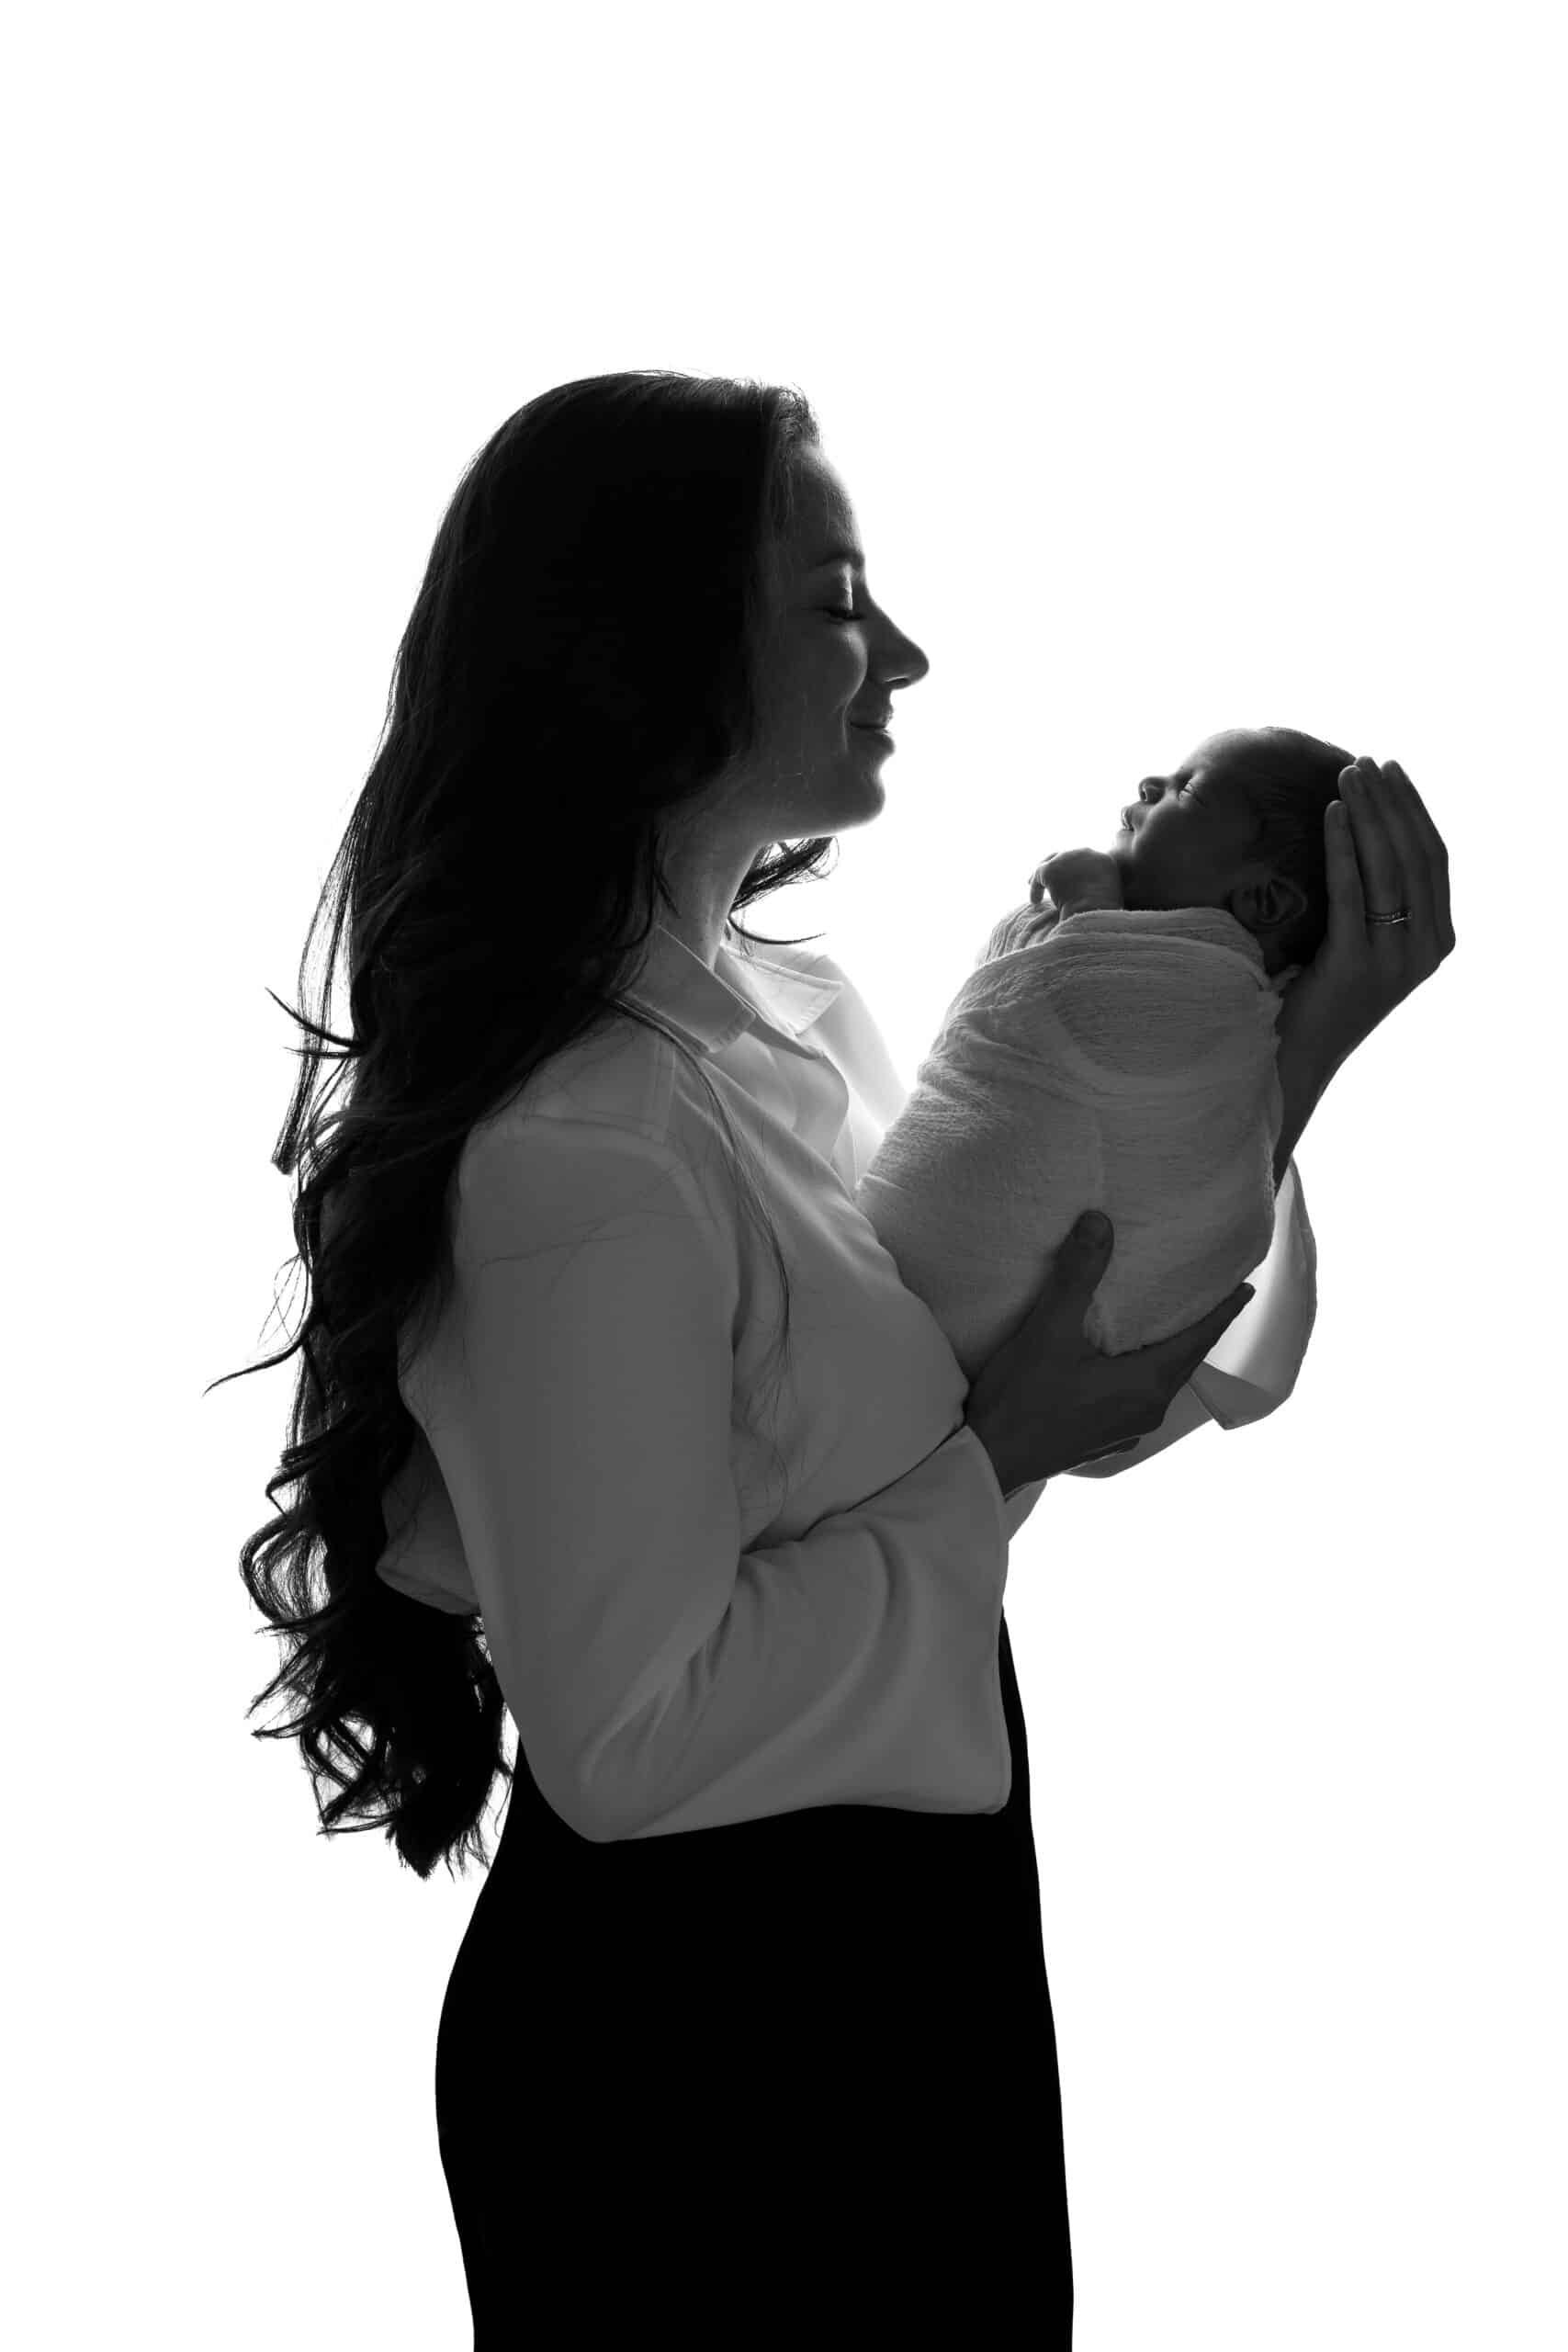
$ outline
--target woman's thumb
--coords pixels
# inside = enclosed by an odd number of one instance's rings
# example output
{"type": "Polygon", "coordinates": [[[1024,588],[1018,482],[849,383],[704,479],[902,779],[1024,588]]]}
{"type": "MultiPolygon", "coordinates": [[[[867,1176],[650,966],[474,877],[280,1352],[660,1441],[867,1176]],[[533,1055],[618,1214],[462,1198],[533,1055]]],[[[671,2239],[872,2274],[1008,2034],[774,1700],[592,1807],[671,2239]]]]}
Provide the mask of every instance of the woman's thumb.
{"type": "Polygon", "coordinates": [[[1066,1283],[1071,1295],[1094,1292],[1102,1279],[1111,1253],[1113,1237],[1110,1220],[1099,1212],[1089,1211],[1078,1217],[1057,1250],[1053,1269],[1058,1283],[1066,1283]]]}

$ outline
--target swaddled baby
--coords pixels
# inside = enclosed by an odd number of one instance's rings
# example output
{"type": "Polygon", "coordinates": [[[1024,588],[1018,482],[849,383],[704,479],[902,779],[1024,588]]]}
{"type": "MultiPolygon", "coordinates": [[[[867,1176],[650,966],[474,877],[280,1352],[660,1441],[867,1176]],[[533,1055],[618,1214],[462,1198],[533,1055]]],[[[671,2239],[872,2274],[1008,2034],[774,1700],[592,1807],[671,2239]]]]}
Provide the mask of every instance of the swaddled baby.
{"type": "Polygon", "coordinates": [[[909,1098],[861,1180],[854,1197],[906,1283],[929,1306],[971,1380],[1035,1299],[1061,1242],[1086,1208],[1101,1207],[1114,1225],[1115,1250],[1085,1319],[1088,1339],[1111,1354],[1144,1346],[1184,1329],[1234,1291],[1268,1255],[1274,1230],[1272,1161],[1284,1111],[1274,1063],[1280,995],[1324,941],[1329,911],[1323,815],[1351,754],[1292,729],[1229,729],[1207,740],[1172,774],[1145,777],[1109,850],[1069,849],[1037,868],[1031,904],[1004,918],[951,1005],[909,1098]]]}

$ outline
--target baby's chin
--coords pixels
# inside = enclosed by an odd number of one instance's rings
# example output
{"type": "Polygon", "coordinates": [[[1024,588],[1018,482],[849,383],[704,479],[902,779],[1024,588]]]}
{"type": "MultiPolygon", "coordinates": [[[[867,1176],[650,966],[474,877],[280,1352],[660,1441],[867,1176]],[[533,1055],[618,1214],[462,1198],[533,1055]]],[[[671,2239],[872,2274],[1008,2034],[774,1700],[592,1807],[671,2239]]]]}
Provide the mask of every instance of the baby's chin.
{"type": "Polygon", "coordinates": [[[1129,836],[1123,831],[1111,846],[1109,853],[1115,866],[1122,890],[1123,907],[1135,909],[1144,903],[1135,860],[1132,854],[1129,836]]]}

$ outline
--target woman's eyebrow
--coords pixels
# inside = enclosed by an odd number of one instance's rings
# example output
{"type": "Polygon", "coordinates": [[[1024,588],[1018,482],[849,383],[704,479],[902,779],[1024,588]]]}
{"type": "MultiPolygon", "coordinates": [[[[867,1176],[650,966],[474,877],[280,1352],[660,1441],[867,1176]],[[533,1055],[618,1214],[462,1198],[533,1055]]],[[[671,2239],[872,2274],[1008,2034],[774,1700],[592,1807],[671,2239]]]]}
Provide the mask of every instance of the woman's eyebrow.
{"type": "Polygon", "coordinates": [[[855,571],[864,571],[865,560],[863,551],[856,548],[836,544],[816,560],[811,569],[822,569],[833,564],[847,563],[855,571]]]}

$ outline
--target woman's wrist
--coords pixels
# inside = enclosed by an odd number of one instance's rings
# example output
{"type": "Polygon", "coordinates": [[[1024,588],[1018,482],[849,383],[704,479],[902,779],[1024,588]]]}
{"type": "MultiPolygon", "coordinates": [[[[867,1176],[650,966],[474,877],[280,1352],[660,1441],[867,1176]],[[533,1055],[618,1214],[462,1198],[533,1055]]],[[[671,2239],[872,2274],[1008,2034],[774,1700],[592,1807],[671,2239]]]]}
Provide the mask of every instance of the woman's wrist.
{"type": "Polygon", "coordinates": [[[1301,1023],[1292,1024],[1287,1020],[1288,990],[1277,1025],[1276,1071],[1282,1097],[1282,1117],[1273,1158],[1273,1182],[1276,1193],[1283,1183],[1285,1171],[1314,1110],[1350,1048],[1301,1023]]]}

